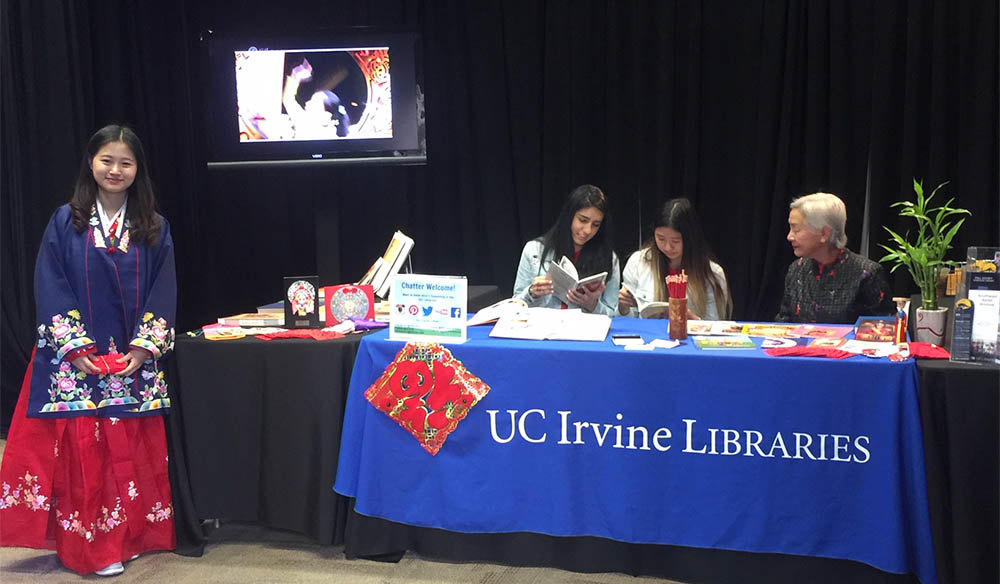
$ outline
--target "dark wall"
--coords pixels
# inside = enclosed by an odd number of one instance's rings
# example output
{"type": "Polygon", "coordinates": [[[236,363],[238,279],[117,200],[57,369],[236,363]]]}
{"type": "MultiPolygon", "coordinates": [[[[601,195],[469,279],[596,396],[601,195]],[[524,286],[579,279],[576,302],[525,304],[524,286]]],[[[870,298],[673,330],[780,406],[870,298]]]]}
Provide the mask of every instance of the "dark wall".
{"type": "MultiPolygon", "coordinates": [[[[850,248],[859,249],[866,190],[873,243],[884,241],[880,225],[905,228],[888,205],[910,195],[912,176],[933,184],[951,179],[947,193],[974,212],[955,243],[955,258],[967,245],[998,242],[1000,229],[998,194],[998,13],[996,1],[776,1],[417,1],[193,2],[5,0],[2,4],[2,325],[2,409],[7,420],[33,343],[32,267],[42,229],[54,208],[68,200],[83,144],[93,130],[114,120],[131,123],[146,143],[163,213],[172,225],[178,257],[179,327],[182,331],[277,298],[282,276],[320,272],[326,284],[358,279],[397,228],[414,237],[413,266],[419,272],[468,275],[471,283],[495,283],[509,293],[522,243],[547,229],[568,190],[584,181],[599,185],[611,196],[617,249],[623,258],[647,235],[651,211],[666,198],[685,195],[694,201],[733,289],[737,318],[767,320],[775,314],[785,268],[793,258],[784,239],[788,203],[793,196],[819,190],[838,192],[848,203],[850,248]],[[283,30],[352,25],[409,25],[421,31],[429,164],[417,167],[206,170],[204,153],[201,31],[266,30],[261,23],[283,30]]],[[[894,282],[900,294],[915,289],[907,276],[894,282]]]]}

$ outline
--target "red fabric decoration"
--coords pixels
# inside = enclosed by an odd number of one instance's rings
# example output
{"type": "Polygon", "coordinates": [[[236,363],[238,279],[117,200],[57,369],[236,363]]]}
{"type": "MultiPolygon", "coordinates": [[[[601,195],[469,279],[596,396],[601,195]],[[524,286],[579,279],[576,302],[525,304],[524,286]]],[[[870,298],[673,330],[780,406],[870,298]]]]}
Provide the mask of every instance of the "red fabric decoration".
{"type": "Polygon", "coordinates": [[[766,349],[763,351],[772,356],[778,357],[783,356],[803,356],[822,357],[838,359],[850,358],[856,354],[846,351],[834,348],[801,346],[795,346],[793,347],[781,347],[766,349]]]}
{"type": "Polygon", "coordinates": [[[124,356],[119,353],[111,353],[104,355],[94,355],[90,357],[91,362],[97,367],[102,374],[112,374],[117,373],[123,370],[127,367],[127,363],[117,362],[124,356]]]}
{"type": "Polygon", "coordinates": [[[255,335],[256,339],[269,340],[285,338],[311,338],[315,340],[325,340],[343,338],[343,334],[333,331],[327,331],[319,329],[290,329],[272,333],[255,335]]]}
{"type": "Polygon", "coordinates": [[[424,449],[435,456],[449,435],[466,416],[470,409],[489,392],[490,387],[470,372],[444,347],[438,344],[407,343],[385,370],[380,378],[366,390],[365,397],[375,407],[386,414],[414,436],[424,449]]]}
{"type": "Polygon", "coordinates": [[[950,359],[950,355],[948,351],[943,348],[933,344],[924,342],[908,342],[908,348],[910,357],[919,358],[944,359],[950,359]]]}

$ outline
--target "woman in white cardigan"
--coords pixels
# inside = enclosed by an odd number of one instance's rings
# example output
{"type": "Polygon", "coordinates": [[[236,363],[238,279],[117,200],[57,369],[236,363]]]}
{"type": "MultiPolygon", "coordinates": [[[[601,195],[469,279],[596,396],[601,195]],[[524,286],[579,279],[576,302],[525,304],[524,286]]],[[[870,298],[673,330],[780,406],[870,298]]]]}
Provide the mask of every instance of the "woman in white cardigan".
{"type": "Polygon", "coordinates": [[[666,302],[669,297],[665,281],[665,276],[683,271],[688,276],[687,291],[689,318],[715,320],[731,318],[732,302],[724,270],[715,260],[705,238],[693,206],[687,198],[677,198],[664,203],[654,224],[654,235],[644,246],[630,256],[623,273],[623,284],[619,293],[618,314],[636,316],[652,301],[666,302]]]}

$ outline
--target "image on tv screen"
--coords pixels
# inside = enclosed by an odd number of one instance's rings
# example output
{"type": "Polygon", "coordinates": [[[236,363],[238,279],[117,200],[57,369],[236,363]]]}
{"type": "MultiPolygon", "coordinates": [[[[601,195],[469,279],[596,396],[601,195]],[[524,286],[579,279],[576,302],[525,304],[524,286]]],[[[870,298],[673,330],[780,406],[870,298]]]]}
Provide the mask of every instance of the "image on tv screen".
{"type": "Polygon", "coordinates": [[[393,138],[393,129],[389,47],[377,47],[294,50],[248,50],[235,52],[235,63],[239,142],[262,143],[314,140],[393,138]]]}

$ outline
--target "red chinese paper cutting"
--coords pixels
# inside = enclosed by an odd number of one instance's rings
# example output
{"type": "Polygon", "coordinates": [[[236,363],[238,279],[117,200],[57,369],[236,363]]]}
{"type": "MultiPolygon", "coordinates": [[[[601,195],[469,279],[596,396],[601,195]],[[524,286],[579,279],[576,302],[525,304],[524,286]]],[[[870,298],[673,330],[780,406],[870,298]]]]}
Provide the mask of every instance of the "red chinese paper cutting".
{"type": "Polygon", "coordinates": [[[444,347],[438,344],[407,343],[385,370],[380,378],[366,390],[365,397],[375,407],[386,414],[414,436],[424,449],[435,456],[449,435],[466,416],[471,408],[489,392],[489,386],[471,372],[444,347]]]}

